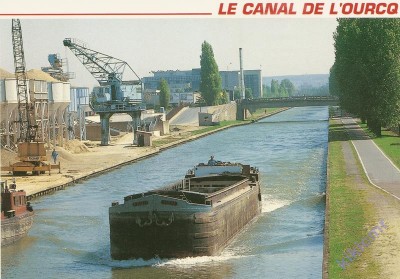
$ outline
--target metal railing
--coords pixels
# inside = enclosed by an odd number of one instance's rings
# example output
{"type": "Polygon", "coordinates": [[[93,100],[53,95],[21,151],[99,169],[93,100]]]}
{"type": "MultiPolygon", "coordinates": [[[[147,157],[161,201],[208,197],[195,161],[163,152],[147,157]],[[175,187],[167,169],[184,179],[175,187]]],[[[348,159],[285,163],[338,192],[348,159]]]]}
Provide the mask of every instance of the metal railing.
{"type": "Polygon", "coordinates": [[[272,102],[280,102],[284,101],[285,102],[306,101],[337,101],[339,97],[333,96],[293,96],[289,97],[279,97],[267,98],[251,99],[247,99],[241,100],[241,102],[250,103],[272,102]]]}

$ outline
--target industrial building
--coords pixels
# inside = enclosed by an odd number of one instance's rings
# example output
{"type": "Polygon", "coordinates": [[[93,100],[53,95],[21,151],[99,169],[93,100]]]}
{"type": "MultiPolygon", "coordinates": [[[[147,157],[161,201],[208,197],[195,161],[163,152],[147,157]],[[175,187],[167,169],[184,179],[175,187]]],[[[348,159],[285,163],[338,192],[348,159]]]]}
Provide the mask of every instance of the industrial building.
{"type": "MultiPolygon", "coordinates": [[[[245,88],[250,88],[254,99],[262,98],[262,81],[261,70],[244,70],[244,80],[245,88]]],[[[237,90],[240,86],[240,71],[219,71],[222,79],[222,87],[225,91],[230,92],[237,90]]]]}
{"type": "Polygon", "coordinates": [[[162,79],[166,80],[169,86],[171,93],[176,93],[197,91],[199,90],[200,78],[200,71],[197,77],[196,72],[191,70],[185,71],[175,70],[177,71],[170,70],[165,71],[153,71],[153,77],[144,77],[142,78],[144,85],[144,89],[151,90],[155,90],[159,89],[160,82],[162,79]],[[193,89],[193,82],[197,79],[199,81],[195,84],[199,87],[193,89]]]}
{"type": "Polygon", "coordinates": [[[68,108],[69,115],[68,122],[68,126],[69,138],[78,138],[81,140],[87,140],[86,123],[86,117],[95,114],[90,107],[90,92],[88,87],[71,87],[70,94],[70,98],[71,102],[68,108]]]}
{"type": "Polygon", "coordinates": [[[182,104],[187,105],[195,103],[200,99],[201,94],[198,92],[185,92],[181,93],[171,93],[170,98],[170,104],[174,105],[178,105],[182,104]]]}
{"type": "MultiPolygon", "coordinates": [[[[201,73],[200,68],[194,68],[196,69],[182,71],[178,70],[174,71],[173,70],[163,71],[153,71],[153,76],[149,77],[144,77],[143,80],[145,92],[154,92],[157,90],[162,79],[166,80],[169,86],[171,94],[171,99],[173,95],[175,100],[180,99],[171,93],[183,94],[190,92],[196,92],[200,90],[201,73]]],[[[262,98],[262,81],[261,70],[244,70],[244,80],[245,88],[250,88],[254,98],[262,98]]],[[[232,71],[219,71],[222,81],[222,89],[228,92],[232,92],[240,87],[240,71],[236,70],[232,71]]]]}
{"type": "Polygon", "coordinates": [[[87,116],[92,114],[94,112],[90,109],[89,105],[90,97],[90,92],[88,87],[79,87],[71,86],[70,94],[70,98],[71,102],[69,107],[69,111],[73,112],[77,112],[81,109],[83,110],[85,115],[87,116]]]}
{"type": "MultiPolygon", "coordinates": [[[[55,145],[62,145],[64,139],[68,138],[67,130],[68,108],[70,101],[70,83],[57,80],[40,70],[31,70],[26,73],[27,75],[29,91],[32,92],[35,99],[34,105],[35,117],[37,128],[37,138],[43,141],[55,145]]],[[[0,93],[1,115],[0,131],[1,135],[1,145],[13,148],[19,138],[18,115],[18,104],[16,80],[15,75],[4,70],[0,69],[0,93]]]]}

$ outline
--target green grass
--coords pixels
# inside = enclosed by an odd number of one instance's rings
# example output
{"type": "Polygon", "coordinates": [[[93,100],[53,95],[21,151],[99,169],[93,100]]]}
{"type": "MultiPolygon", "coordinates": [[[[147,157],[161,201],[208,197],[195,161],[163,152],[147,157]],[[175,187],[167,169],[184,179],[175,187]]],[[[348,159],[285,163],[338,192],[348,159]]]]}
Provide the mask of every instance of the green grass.
{"type": "Polygon", "coordinates": [[[363,124],[359,123],[359,124],[364,130],[373,140],[379,147],[391,160],[399,169],[400,167],[400,137],[391,131],[386,129],[382,130],[382,135],[381,137],[377,137],[370,131],[366,125],[367,124],[363,124]]]}
{"type": "Polygon", "coordinates": [[[158,139],[153,141],[152,143],[153,147],[160,147],[167,144],[180,140],[182,138],[167,137],[169,138],[158,139]]]}
{"type": "MultiPolygon", "coordinates": [[[[343,278],[374,278],[378,276],[379,272],[379,268],[372,257],[365,251],[352,262],[351,261],[343,271],[337,262],[342,260],[346,255],[345,251],[350,248],[354,248],[354,243],[359,243],[367,234],[369,225],[374,218],[372,207],[366,200],[364,192],[356,188],[356,182],[354,176],[347,175],[345,167],[345,162],[341,145],[341,142],[348,140],[346,132],[342,127],[331,122],[329,134],[329,155],[328,159],[329,177],[329,246],[328,271],[330,279],[343,278]]],[[[358,164],[359,171],[362,167],[358,164]]]]}

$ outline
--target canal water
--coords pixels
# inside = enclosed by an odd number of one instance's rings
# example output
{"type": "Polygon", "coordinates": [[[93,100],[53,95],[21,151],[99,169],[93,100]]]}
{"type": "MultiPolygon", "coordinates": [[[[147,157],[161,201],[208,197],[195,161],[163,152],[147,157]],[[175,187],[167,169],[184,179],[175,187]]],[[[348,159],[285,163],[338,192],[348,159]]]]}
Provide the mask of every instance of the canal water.
{"type": "Polygon", "coordinates": [[[27,237],[12,246],[2,248],[1,278],[139,278],[239,278],[321,278],[325,200],[328,118],[328,107],[294,108],[252,124],[229,129],[163,152],[156,156],[91,179],[51,195],[32,200],[36,213],[35,222],[27,237]],[[262,181],[263,209],[261,216],[247,227],[224,251],[220,256],[177,259],[165,259],[114,261],[109,256],[109,239],[108,208],[114,200],[122,201],[125,195],[157,188],[182,178],[188,169],[200,162],[207,162],[211,154],[218,160],[249,163],[260,168],[262,181]]]}

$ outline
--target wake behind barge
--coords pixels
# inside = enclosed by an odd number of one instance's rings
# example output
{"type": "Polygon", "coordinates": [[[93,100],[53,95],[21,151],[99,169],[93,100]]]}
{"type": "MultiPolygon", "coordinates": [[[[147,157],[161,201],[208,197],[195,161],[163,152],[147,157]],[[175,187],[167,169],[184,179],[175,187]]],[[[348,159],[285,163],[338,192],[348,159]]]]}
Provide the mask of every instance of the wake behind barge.
{"type": "Polygon", "coordinates": [[[261,212],[261,195],[258,169],[243,164],[219,162],[212,159],[208,164],[200,163],[188,172],[183,180],[172,185],[152,191],[126,196],[123,204],[113,203],[109,210],[111,257],[118,260],[137,258],[149,259],[154,257],[167,258],[178,258],[192,256],[203,256],[218,255],[231,240],[255,217],[261,212]]]}

